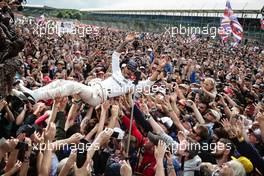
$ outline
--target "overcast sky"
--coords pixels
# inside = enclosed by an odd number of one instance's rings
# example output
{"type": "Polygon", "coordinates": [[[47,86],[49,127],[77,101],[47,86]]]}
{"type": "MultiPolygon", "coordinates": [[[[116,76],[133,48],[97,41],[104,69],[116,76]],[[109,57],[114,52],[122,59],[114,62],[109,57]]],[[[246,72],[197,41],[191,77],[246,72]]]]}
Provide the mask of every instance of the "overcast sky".
{"type": "MultiPolygon", "coordinates": [[[[62,8],[86,9],[93,9],[97,8],[104,9],[169,9],[167,8],[174,9],[185,8],[189,9],[194,8],[224,8],[225,2],[227,0],[27,0],[28,4],[41,5],[45,5],[53,7],[62,8]]],[[[264,0],[230,0],[231,4],[234,9],[241,9],[245,8],[252,9],[260,9],[264,4],[264,0]]]]}

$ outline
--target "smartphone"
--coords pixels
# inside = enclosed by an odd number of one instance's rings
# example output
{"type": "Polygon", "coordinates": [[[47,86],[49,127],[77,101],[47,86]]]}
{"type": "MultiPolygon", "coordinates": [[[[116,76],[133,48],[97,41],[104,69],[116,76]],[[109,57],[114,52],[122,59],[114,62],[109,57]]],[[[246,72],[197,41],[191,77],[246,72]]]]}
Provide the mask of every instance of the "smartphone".
{"type": "Polygon", "coordinates": [[[117,139],[119,135],[119,133],[115,131],[114,131],[111,137],[116,138],[117,139]]]}
{"type": "Polygon", "coordinates": [[[29,126],[26,127],[25,134],[26,132],[26,137],[30,137],[35,131],[36,130],[34,126],[27,125],[29,126]]]}
{"type": "Polygon", "coordinates": [[[28,149],[28,144],[24,142],[18,142],[18,143],[15,148],[15,149],[27,151],[28,149]]]}
{"type": "Polygon", "coordinates": [[[217,94],[215,98],[215,102],[218,102],[220,99],[221,98],[219,94],[217,94]]]}

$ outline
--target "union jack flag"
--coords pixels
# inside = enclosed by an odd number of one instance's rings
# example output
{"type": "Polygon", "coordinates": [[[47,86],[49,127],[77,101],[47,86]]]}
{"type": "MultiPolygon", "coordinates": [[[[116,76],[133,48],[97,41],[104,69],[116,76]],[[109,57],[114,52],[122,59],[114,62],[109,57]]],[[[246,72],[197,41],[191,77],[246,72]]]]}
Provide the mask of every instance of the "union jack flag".
{"type": "Polygon", "coordinates": [[[262,14],[260,21],[261,25],[261,29],[264,30],[264,18],[263,20],[264,12],[264,5],[261,11],[261,16],[262,14]]]}
{"type": "Polygon", "coordinates": [[[235,43],[238,43],[237,44],[241,42],[243,35],[243,29],[237,18],[234,14],[230,4],[229,0],[227,0],[226,3],[226,5],[223,17],[221,19],[221,30],[219,30],[219,35],[221,36],[222,42],[227,42],[228,40],[229,35],[232,34],[234,39],[235,43]]]}
{"type": "Polygon", "coordinates": [[[260,20],[261,25],[261,29],[264,30],[264,21],[263,16],[260,20]]]}

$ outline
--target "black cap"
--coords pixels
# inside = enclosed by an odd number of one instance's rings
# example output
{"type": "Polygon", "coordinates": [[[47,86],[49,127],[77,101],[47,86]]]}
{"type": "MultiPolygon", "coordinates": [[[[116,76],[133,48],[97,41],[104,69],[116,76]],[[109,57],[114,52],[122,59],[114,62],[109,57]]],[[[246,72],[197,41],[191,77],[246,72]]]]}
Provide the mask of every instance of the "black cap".
{"type": "Polygon", "coordinates": [[[135,72],[137,71],[138,64],[133,60],[130,59],[127,64],[127,68],[132,71],[135,72]]]}

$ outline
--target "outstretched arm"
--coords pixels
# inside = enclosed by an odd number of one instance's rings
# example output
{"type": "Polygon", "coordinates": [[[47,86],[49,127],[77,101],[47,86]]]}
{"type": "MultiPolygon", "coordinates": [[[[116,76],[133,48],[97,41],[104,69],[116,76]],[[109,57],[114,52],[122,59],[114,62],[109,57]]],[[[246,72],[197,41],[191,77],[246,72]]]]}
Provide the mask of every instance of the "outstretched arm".
{"type": "Polygon", "coordinates": [[[116,50],[113,54],[112,57],[112,70],[113,74],[115,72],[121,72],[121,70],[119,64],[120,64],[119,59],[121,54],[120,54],[124,49],[127,44],[135,39],[135,35],[133,34],[129,34],[125,39],[125,40],[116,50]]]}

